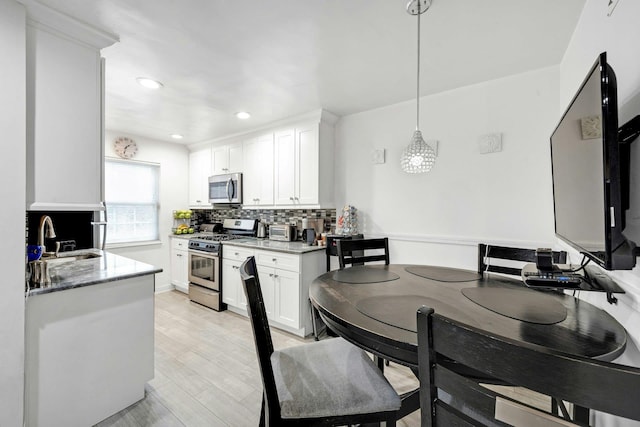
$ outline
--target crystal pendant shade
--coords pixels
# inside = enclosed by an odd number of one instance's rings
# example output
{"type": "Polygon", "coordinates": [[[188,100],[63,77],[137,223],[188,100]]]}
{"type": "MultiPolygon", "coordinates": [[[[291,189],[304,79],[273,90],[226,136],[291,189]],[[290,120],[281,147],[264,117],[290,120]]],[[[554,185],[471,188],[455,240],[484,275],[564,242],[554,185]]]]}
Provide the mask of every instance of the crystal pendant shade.
{"type": "Polygon", "coordinates": [[[424,140],[420,131],[416,130],[409,145],[404,150],[401,159],[401,167],[404,172],[411,173],[422,173],[429,172],[434,165],[436,156],[435,152],[424,140]]]}

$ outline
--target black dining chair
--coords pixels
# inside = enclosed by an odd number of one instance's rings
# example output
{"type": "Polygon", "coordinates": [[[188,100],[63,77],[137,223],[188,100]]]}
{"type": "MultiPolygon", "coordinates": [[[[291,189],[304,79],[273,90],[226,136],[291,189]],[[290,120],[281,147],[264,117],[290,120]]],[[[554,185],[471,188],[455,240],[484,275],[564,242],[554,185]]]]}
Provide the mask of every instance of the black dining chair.
{"type": "MultiPolygon", "coordinates": [[[[377,262],[384,261],[384,265],[389,265],[390,261],[389,254],[388,238],[376,238],[372,239],[337,240],[336,244],[340,269],[344,269],[348,265],[363,265],[369,262],[377,262]],[[368,251],[378,251],[374,254],[368,251]]],[[[383,363],[388,367],[390,363],[389,360],[378,359],[376,355],[378,367],[384,369],[383,363]]]]}
{"type": "MultiPolygon", "coordinates": [[[[355,235],[327,235],[325,252],[326,260],[326,268],[327,272],[331,270],[331,258],[338,256],[337,247],[337,242],[340,240],[363,239],[365,237],[361,234],[357,234],[355,235]]],[[[310,314],[312,322],[312,334],[317,342],[323,334],[323,331],[327,337],[333,337],[337,335],[327,327],[319,316],[311,301],[309,299],[310,314]]],[[[355,254],[360,253],[356,251],[355,254]]]]}
{"type": "Polygon", "coordinates": [[[372,239],[337,240],[336,244],[340,269],[344,269],[348,265],[362,265],[369,262],[384,261],[385,265],[389,265],[389,253],[388,238],[376,238],[372,239]],[[382,250],[383,253],[372,254],[367,251],[382,250]]]}
{"type": "Polygon", "coordinates": [[[640,422],[640,406],[637,398],[640,387],[640,369],[562,353],[532,345],[527,345],[487,333],[437,314],[434,310],[423,306],[418,310],[417,317],[421,417],[422,427],[443,426],[489,426],[504,425],[527,426],[588,426],[589,408],[640,422]],[[448,369],[452,360],[490,377],[558,399],[562,416],[521,403],[494,390],[483,387],[479,382],[448,369]],[[574,409],[572,415],[563,402],[572,402],[574,409]]]}
{"type": "Polygon", "coordinates": [[[260,426],[289,426],[338,425],[383,422],[388,426],[394,426],[401,403],[399,396],[365,352],[342,338],[320,341],[280,350],[274,350],[255,261],[252,255],[239,267],[247,302],[247,308],[254,334],[254,338],[263,385],[263,395],[260,426]]]}
{"type": "MultiPolygon", "coordinates": [[[[536,263],[536,249],[531,249],[489,245],[480,243],[478,246],[478,273],[489,272],[493,272],[521,277],[522,266],[526,263],[536,263]],[[520,267],[496,264],[493,260],[500,260],[519,261],[520,267]]],[[[552,251],[552,258],[554,264],[565,264],[567,259],[567,252],[563,251],[552,251]]]]}

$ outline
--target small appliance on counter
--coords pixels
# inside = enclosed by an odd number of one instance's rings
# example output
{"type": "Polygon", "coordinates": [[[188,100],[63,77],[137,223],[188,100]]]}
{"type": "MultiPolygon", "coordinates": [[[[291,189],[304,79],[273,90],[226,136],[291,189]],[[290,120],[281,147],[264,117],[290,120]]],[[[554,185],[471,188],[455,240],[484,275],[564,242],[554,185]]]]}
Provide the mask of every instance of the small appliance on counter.
{"type": "Polygon", "coordinates": [[[307,243],[311,245],[315,244],[324,232],[324,218],[316,218],[312,219],[306,218],[301,219],[302,236],[302,240],[307,243]]]}
{"type": "Polygon", "coordinates": [[[302,240],[306,243],[310,245],[314,244],[316,240],[316,234],[314,229],[312,228],[304,228],[302,232],[302,240]]]}
{"type": "Polygon", "coordinates": [[[266,226],[263,222],[258,222],[257,227],[257,232],[256,237],[259,238],[265,238],[267,237],[266,226]]]}
{"type": "Polygon", "coordinates": [[[296,226],[287,224],[272,224],[269,228],[269,240],[286,241],[295,241],[297,236],[296,233],[296,226]]]}

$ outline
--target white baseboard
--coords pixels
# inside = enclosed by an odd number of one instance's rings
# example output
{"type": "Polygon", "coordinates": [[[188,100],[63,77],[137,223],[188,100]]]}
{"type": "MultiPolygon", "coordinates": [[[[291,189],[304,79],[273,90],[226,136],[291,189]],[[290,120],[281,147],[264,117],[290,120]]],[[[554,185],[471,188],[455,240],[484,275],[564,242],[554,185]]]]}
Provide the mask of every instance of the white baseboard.
{"type": "Polygon", "coordinates": [[[155,292],[156,294],[170,291],[174,290],[176,288],[170,283],[165,283],[161,285],[157,284],[156,283],[155,292]]]}

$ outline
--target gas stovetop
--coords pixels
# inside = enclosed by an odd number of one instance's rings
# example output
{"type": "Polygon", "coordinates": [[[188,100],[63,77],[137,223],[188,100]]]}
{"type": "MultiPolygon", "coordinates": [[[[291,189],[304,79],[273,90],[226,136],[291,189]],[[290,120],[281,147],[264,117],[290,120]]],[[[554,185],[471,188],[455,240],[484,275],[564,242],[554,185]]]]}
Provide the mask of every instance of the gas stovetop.
{"type": "Polygon", "coordinates": [[[189,239],[189,243],[188,245],[189,249],[213,253],[219,252],[220,242],[232,240],[242,238],[246,236],[240,236],[228,234],[213,234],[211,235],[203,235],[189,239]]]}
{"type": "MultiPolygon", "coordinates": [[[[196,237],[189,239],[189,249],[212,253],[219,253],[220,242],[249,237],[255,237],[256,224],[256,220],[225,220],[222,225],[223,233],[215,232],[200,234],[196,237]]],[[[218,231],[221,227],[211,227],[212,231],[214,230],[218,231]]]]}

